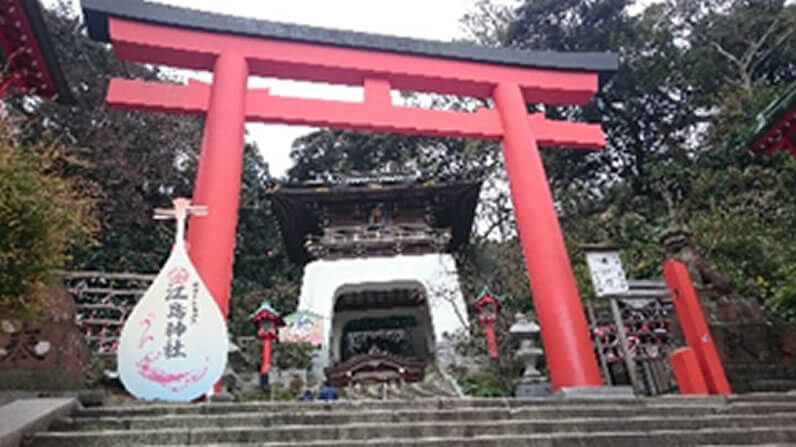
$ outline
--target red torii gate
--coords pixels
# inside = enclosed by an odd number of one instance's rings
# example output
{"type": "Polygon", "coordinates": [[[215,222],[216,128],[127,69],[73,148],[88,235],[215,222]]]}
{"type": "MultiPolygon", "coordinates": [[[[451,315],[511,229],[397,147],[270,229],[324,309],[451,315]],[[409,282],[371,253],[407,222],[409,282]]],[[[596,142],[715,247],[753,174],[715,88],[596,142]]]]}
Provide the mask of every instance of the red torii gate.
{"type": "Polygon", "coordinates": [[[244,124],[248,121],[307,125],[371,131],[502,140],[515,212],[554,389],[602,385],[579,296],[538,148],[542,145],[596,150],[606,145],[600,125],[549,120],[542,114],[528,114],[527,103],[582,106],[598,91],[600,73],[612,73],[617,67],[616,57],[609,54],[533,52],[388,37],[242,19],[131,0],[82,0],[90,36],[111,43],[118,58],[213,72],[212,85],[195,82],[179,85],[120,79],[111,80],[107,100],[110,106],[147,111],[207,115],[193,202],[209,206],[209,216],[192,222],[189,229],[190,255],[223,313],[227,313],[233,261],[243,153],[244,124]],[[247,82],[249,75],[364,86],[364,102],[358,103],[278,97],[263,89],[248,89],[247,82]],[[390,89],[492,98],[497,108],[468,113],[392,106],[390,89]]]}

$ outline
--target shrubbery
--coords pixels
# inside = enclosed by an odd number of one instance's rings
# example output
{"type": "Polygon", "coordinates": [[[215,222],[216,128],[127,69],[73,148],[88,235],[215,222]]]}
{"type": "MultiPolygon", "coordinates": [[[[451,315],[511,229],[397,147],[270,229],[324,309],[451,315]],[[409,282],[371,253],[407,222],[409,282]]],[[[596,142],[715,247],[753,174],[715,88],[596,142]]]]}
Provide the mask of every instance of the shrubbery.
{"type": "Polygon", "coordinates": [[[0,315],[11,317],[35,314],[47,301],[43,291],[55,269],[62,268],[67,260],[70,246],[76,242],[87,243],[94,223],[89,215],[90,202],[80,198],[70,183],[47,172],[50,151],[36,151],[14,145],[10,140],[0,137],[0,315]]]}
{"type": "Polygon", "coordinates": [[[312,365],[312,360],[313,354],[318,348],[310,343],[302,342],[298,343],[278,343],[274,345],[274,364],[279,368],[283,370],[290,369],[294,369],[309,370],[312,365]]]}

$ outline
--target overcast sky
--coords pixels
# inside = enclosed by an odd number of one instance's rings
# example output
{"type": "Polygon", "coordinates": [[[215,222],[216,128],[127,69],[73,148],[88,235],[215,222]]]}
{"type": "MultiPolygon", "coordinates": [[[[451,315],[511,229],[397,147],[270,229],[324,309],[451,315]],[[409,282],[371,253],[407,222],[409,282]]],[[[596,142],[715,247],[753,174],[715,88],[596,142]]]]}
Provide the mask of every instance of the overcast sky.
{"type": "MultiPolygon", "coordinates": [[[[466,12],[472,10],[477,0],[403,0],[399,1],[375,0],[153,0],[162,3],[240,16],[292,23],[409,37],[447,41],[465,35],[459,20],[466,12]]],[[[270,166],[272,175],[281,176],[290,166],[290,146],[295,138],[312,130],[306,127],[278,125],[247,124],[247,139],[256,142],[270,166]]],[[[357,100],[362,98],[361,89],[265,79],[251,79],[250,86],[270,88],[275,95],[357,100]]],[[[496,3],[516,4],[519,0],[492,0],[496,3]]],[[[53,3],[58,0],[44,0],[44,4],[53,3]]],[[[208,75],[197,75],[207,81],[208,75]]],[[[656,0],[640,0],[644,3],[656,0]]]]}
{"type": "MultiPolygon", "coordinates": [[[[446,41],[465,35],[458,21],[465,13],[474,7],[476,0],[404,0],[398,1],[376,0],[257,0],[157,0],[158,2],[242,16],[276,21],[366,32],[446,41]]],[[[252,123],[247,125],[248,139],[255,141],[269,165],[272,175],[281,176],[291,165],[289,154],[291,145],[294,139],[311,131],[308,127],[252,123]]],[[[274,95],[353,100],[362,100],[362,91],[358,88],[302,83],[269,79],[253,79],[249,85],[257,87],[268,87],[274,95]]],[[[515,3],[515,0],[501,0],[502,3],[515,3]]]]}

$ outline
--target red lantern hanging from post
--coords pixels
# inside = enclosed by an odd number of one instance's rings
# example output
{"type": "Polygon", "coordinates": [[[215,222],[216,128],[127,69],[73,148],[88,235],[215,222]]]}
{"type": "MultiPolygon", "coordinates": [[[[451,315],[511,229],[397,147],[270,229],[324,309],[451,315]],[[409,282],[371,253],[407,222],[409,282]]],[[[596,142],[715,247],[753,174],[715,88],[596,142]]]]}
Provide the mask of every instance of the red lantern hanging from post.
{"type": "Polygon", "coordinates": [[[258,326],[257,336],[263,343],[261,370],[261,385],[264,389],[269,383],[269,375],[271,364],[271,351],[273,340],[278,339],[278,328],[285,326],[285,323],[277,311],[273,309],[266,299],[260,306],[250,317],[251,321],[258,326]]]}
{"type": "Polygon", "coordinates": [[[497,321],[498,316],[502,301],[500,297],[492,294],[485,286],[473,305],[474,312],[478,317],[480,326],[484,328],[486,334],[488,355],[493,368],[499,366],[499,354],[495,331],[494,327],[497,321]]]}

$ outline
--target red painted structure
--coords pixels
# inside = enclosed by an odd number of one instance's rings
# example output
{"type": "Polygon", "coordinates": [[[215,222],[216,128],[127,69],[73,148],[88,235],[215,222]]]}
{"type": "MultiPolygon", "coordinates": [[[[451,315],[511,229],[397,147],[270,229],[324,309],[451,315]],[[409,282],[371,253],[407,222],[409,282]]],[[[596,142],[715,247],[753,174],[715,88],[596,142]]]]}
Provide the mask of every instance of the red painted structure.
{"type": "MultiPolygon", "coordinates": [[[[538,68],[517,61],[516,50],[505,50],[499,54],[511,53],[505,61],[499,61],[481,47],[470,46],[479,57],[462,56],[461,45],[411,41],[377,36],[363,40],[361,35],[308,28],[276,39],[259,33],[272,24],[209,14],[193,15],[191,11],[128,0],[118,3],[107,0],[83,0],[90,35],[111,42],[119,59],[214,72],[213,85],[192,82],[185,86],[120,79],[111,80],[107,100],[113,107],[208,116],[193,202],[209,206],[209,216],[191,223],[189,230],[190,256],[223,312],[227,313],[234,250],[245,121],[296,124],[369,131],[472,138],[502,141],[518,225],[554,388],[602,385],[576,285],[539,152],[538,145],[584,149],[600,149],[606,144],[600,125],[549,120],[542,114],[528,114],[527,103],[585,105],[598,90],[600,70],[615,70],[616,61],[579,67],[564,61],[566,54],[546,52],[528,55],[552,59],[538,68]],[[247,89],[247,77],[251,75],[359,86],[364,86],[364,102],[358,103],[278,97],[263,89],[247,89]],[[497,108],[470,113],[392,106],[390,93],[393,89],[494,99],[497,108]],[[434,56],[423,49],[445,45],[444,55],[434,56]],[[330,42],[331,34],[343,36],[337,43],[330,42]],[[315,33],[326,37],[310,42],[315,33]],[[384,49],[376,48],[380,42],[387,42],[384,49]]],[[[594,62],[594,53],[583,57],[594,62]]],[[[272,28],[282,30],[291,26],[281,25],[272,28]]]]}
{"type": "Polygon", "coordinates": [[[493,364],[499,363],[499,353],[494,325],[495,326],[501,305],[501,299],[491,294],[485,287],[473,305],[474,314],[478,315],[479,325],[484,328],[487,341],[487,347],[488,355],[493,364]]]}
{"type": "Polygon", "coordinates": [[[73,100],[62,74],[43,19],[41,10],[37,0],[0,0],[0,71],[4,72],[0,79],[0,99],[12,88],[26,94],[34,94],[49,99],[57,98],[61,103],[70,104],[73,100]]]}
{"type": "Polygon", "coordinates": [[[278,337],[278,329],[286,325],[280,316],[270,305],[266,300],[250,317],[251,321],[258,327],[257,336],[263,343],[261,366],[261,386],[267,386],[269,382],[268,379],[271,366],[271,358],[272,344],[278,337]]]}
{"type": "Polygon", "coordinates": [[[684,264],[674,260],[668,260],[664,265],[663,271],[686,342],[693,351],[698,361],[699,367],[707,385],[708,391],[712,394],[731,394],[731,389],[716,348],[705,319],[699,299],[695,291],[687,268],[684,264]]]}
{"type": "Polygon", "coordinates": [[[795,160],[796,158],[796,81],[789,85],[781,96],[777,98],[756,116],[756,123],[754,135],[748,142],[749,150],[756,155],[788,151],[795,160]]]}
{"type": "Polygon", "coordinates": [[[756,141],[751,148],[752,152],[756,154],[764,154],[788,151],[795,160],[796,158],[796,106],[784,116],[756,141]]]}
{"type": "Polygon", "coordinates": [[[709,394],[708,388],[698,360],[693,349],[689,347],[684,347],[676,350],[670,355],[670,360],[672,364],[672,368],[681,394],[688,395],[705,395],[709,394]]]}

